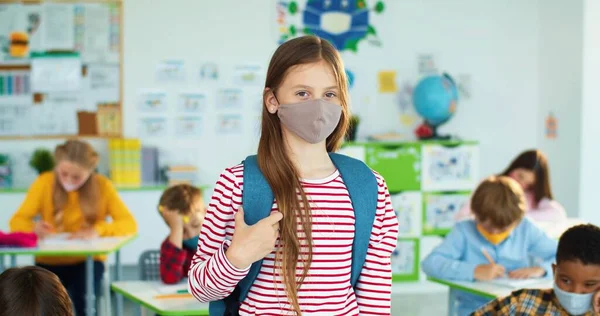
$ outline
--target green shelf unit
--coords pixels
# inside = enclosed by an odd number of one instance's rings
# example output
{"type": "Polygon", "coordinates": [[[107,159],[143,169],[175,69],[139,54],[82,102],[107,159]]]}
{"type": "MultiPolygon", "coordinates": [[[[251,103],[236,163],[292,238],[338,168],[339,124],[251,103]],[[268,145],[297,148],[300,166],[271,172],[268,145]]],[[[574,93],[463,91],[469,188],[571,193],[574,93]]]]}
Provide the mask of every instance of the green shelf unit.
{"type": "Polygon", "coordinates": [[[444,236],[449,233],[455,222],[454,218],[458,211],[463,207],[464,203],[468,203],[471,193],[468,191],[462,191],[458,192],[427,192],[423,193],[422,226],[422,236],[444,236]]]}
{"type": "Polygon", "coordinates": [[[393,254],[392,255],[392,282],[412,282],[419,281],[420,273],[420,238],[398,238],[398,245],[393,254]]]}
{"type": "Polygon", "coordinates": [[[419,191],[421,187],[421,146],[417,144],[388,144],[370,143],[365,146],[365,163],[378,172],[385,179],[390,192],[411,191],[419,191]]]}

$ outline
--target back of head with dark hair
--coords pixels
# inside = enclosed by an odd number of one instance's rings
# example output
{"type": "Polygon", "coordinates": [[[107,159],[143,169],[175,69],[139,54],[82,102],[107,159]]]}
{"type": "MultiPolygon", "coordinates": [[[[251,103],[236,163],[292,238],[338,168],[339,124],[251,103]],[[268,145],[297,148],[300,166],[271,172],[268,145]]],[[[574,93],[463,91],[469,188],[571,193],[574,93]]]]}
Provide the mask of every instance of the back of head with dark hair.
{"type": "Polygon", "coordinates": [[[0,274],[0,316],[30,315],[35,316],[73,316],[72,304],[66,290],[56,275],[49,271],[40,267],[34,266],[9,269],[0,274]]]}
{"type": "Polygon", "coordinates": [[[600,265],[600,227],[590,224],[573,226],[561,235],[559,240],[556,258],[557,265],[558,264],[565,261],[578,261],[585,265],[600,265]]]}

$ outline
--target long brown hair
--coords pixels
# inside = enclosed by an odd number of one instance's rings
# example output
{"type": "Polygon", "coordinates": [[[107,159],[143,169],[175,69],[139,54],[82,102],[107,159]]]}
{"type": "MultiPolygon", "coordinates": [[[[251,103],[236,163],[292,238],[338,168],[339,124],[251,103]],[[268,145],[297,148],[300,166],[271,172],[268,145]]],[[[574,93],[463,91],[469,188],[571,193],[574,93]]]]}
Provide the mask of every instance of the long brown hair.
{"type": "Polygon", "coordinates": [[[539,150],[526,150],[515,158],[502,174],[505,176],[509,176],[512,171],[521,168],[534,172],[535,176],[535,182],[533,186],[533,192],[536,205],[543,198],[553,199],[553,195],[551,190],[550,181],[548,161],[546,155],[539,150]]]}
{"type": "MultiPolygon", "coordinates": [[[[271,114],[267,109],[266,101],[270,93],[266,90],[263,99],[262,125],[257,157],[259,167],[271,187],[280,212],[284,215],[283,219],[280,223],[280,240],[283,247],[279,247],[276,254],[276,264],[281,264],[281,269],[288,298],[297,315],[301,315],[297,294],[300,286],[307,275],[312,261],[312,221],[309,203],[301,185],[298,173],[285,149],[280,120],[276,114],[271,114]],[[298,235],[297,218],[300,217],[305,238],[302,243],[298,235]],[[302,262],[303,272],[300,278],[296,279],[296,270],[298,261],[302,262]],[[300,258],[301,253],[307,254],[300,258]]],[[[339,54],[333,46],[327,41],[314,36],[304,36],[287,41],[276,50],[270,62],[267,73],[265,86],[275,93],[283,81],[289,69],[294,66],[324,61],[330,65],[337,81],[342,110],[341,118],[336,128],[326,140],[326,148],[329,153],[335,151],[340,147],[349,124],[347,81],[343,63],[339,54]]]]}
{"type": "MultiPolygon", "coordinates": [[[[99,194],[99,190],[96,176],[94,172],[98,162],[98,155],[89,143],[77,140],[70,140],[56,147],[55,152],[55,160],[57,164],[65,160],[71,162],[91,171],[92,173],[83,185],[78,189],[80,206],[86,224],[90,226],[94,224],[97,218],[97,214],[99,194]]],[[[55,222],[59,227],[62,223],[63,213],[63,209],[67,201],[68,194],[60,182],[59,177],[56,173],[53,189],[53,201],[55,222]]]]}
{"type": "Polygon", "coordinates": [[[28,266],[26,267],[9,269],[0,274],[0,316],[25,315],[68,316],[74,315],[71,301],[65,288],[55,274],[43,268],[35,266],[28,266]]]}

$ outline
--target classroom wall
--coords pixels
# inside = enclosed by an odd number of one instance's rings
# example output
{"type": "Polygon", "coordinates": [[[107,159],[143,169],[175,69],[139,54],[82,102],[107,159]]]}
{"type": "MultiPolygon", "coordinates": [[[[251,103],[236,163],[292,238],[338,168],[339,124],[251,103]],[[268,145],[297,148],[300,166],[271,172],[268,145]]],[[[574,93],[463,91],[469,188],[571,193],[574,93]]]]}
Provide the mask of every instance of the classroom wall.
{"type": "Polygon", "coordinates": [[[593,0],[584,0],[583,31],[583,71],[582,94],[581,127],[581,155],[580,159],[581,169],[581,176],[579,184],[580,189],[579,193],[580,214],[583,218],[595,224],[600,226],[600,212],[598,208],[598,181],[600,174],[600,148],[598,140],[600,133],[600,125],[598,121],[600,114],[600,90],[598,86],[600,79],[600,43],[598,39],[600,35],[600,2],[593,0]]]}
{"type": "Polygon", "coordinates": [[[578,216],[579,209],[580,167],[580,153],[582,111],[581,106],[583,22],[583,1],[546,0],[540,3],[539,8],[539,108],[536,134],[538,141],[538,147],[548,155],[551,173],[551,182],[555,199],[562,203],[570,216],[578,216]],[[557,139],[547,139],[545,131],[546,118],[551,112],[558,121],[557,139]]]}

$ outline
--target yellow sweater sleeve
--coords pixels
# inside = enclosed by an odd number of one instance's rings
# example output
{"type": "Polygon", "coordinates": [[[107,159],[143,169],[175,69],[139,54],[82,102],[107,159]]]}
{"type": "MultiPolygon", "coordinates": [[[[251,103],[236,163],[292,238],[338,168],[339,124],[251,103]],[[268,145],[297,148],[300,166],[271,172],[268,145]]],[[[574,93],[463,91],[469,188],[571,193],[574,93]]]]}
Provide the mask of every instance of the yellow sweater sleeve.
{"type": "Polygon", "coordinates": [[[51,194],[51,187],[48,186],[47,175],[40,175],[33,183],[30,187],[20,207],[12,217],[9,224],[10,230],[13,232],[32,232],[34,227],[34,218],[42,212],[42,205],[45,194],[51,194]]]}
{"type": "Polygon", "coordinates": [[[107,178],[101,186],[102,187],[101,196],[107,200],[107,214],[111,217],[112,221],[111,223],[106,222],[105,219],[101,219],[95,224],[95,228],[99,235],[104,237],[107,236],[121,236],[133,234],[137,232],[137,224],[134,218],[119,196],[118,193],[112,183],[107,178]]]}

